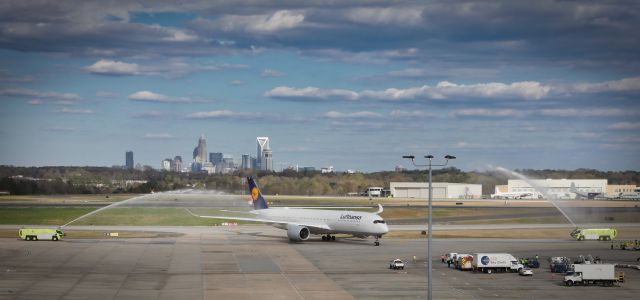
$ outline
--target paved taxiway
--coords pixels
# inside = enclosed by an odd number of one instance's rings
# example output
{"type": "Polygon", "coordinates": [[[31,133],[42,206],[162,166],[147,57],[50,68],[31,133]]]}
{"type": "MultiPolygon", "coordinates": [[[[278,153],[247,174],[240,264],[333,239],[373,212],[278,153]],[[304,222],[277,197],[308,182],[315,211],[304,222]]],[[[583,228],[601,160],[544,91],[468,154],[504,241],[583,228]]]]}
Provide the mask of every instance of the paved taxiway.
{"type": "MultiPolygon", "coordinates": [[[[426,293],[425,240],[383,239],[380,247],[372,247],[372,240],[346,239],[333,242],[322,242],[318,238],[299,244],[288,243],[285,232],[268,226],[238,226],[231,227],[99,227],[100,230],[146,230],[184,233],[180,237],[124,239],[75,240],[27,242],[14,239],[0,239],[0,299],[259,299],[281,299],[422,298],[426,293]],[[405,271],[388,270],[388,261],[397,257],[410,261],[405,271]],[[415,254],[418,259],[414,264],[411,259],[415,254]]],[[[569,298],[594,299],[613,298],[634,298],[640,291],[640,271],[625,269],[627,281],[622,287],[563,287],[560,276],[548,273],[545,262],[534,276],[526,278],[513,274],[477,274],[453,270],[436,261],[434,265],[434,299],[506,299],[569,298]]],[[[633,263],[640,253],[608,249],[608,243],[558,240],[439,239],[434,241],[434,253],[457,252],[509,252],[519,257],[540,256],[543,261],[549,256],[576,256],[580,254],[598,256],[608,262],[633,263]]],[[[88,226],[74,227],[67,230],[97,228],[88,226]]]]}

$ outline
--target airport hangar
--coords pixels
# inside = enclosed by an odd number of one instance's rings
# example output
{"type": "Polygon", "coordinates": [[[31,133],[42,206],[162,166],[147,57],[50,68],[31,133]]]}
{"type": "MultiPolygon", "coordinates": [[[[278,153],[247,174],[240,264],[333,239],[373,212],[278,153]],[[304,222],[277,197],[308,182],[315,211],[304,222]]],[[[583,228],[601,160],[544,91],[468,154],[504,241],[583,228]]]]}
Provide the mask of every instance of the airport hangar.
{"type": "Polygon", "coordinates": [[[545,197],[534,187],[539,187],[545,190],[550,197],[557,199],[575,199],[577,194],[570,192],[572,183],[578,192],[585,194],[605,194],[608,196],[617,196],[622,191],[634,191],[635,185],[608,185],[607,179],[549,179],[531,180],[527,181],[518,179],[509,179],[507,185],[498,185],[495,189],[496,193],[531,193],[530,198],[538,198],[545,197]]]}
{"type": "MultiPolygon", "coordinates": [[[[432,182],[433,192],[433,198],[438,199],[479,199],[482,195],[482,185],[480,184],[454,183],[440,182],[432,182]]],[[[426,199],[428,196],[428,183],[424,182],[390,182],[390,192],[392,197],[399,198],[421,198],[426,199]]]]}

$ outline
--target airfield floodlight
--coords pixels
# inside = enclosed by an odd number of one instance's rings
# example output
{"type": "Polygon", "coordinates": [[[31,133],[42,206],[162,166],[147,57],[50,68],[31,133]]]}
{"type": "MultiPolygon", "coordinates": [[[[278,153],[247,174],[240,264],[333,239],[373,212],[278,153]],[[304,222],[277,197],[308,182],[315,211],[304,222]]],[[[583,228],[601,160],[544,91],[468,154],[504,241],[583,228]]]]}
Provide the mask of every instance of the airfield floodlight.
{"type": "Polygon", "coordinates": [[[428,237],[427,258],[428,276],[427,299],[432,300],[432,243],[432,197],[433,199],[432,190],[432,167],[442,167],[446,166],[449,160],[456,159],[456,157],[452,155],[446,155],[444,158],[446,159],[444,163],[436,165],[432,164],[432,160],[434,156],[429,154],[423,157],[428,159],[428,164],[422,165],[415,164],[415,156],[403,156],[403,158],[410,158],[414,166],[419,167],[427,167],[428,171],[428,237]]]}

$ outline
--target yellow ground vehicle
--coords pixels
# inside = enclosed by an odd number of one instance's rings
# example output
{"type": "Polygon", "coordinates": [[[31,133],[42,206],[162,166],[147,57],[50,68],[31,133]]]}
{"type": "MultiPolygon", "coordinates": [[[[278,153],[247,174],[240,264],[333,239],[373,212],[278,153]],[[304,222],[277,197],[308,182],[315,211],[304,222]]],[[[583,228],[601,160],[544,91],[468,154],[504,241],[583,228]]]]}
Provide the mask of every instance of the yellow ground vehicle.
{"type": "Polygon", "coordinates": [[[577,228],[571,232],[571,236],[579,241],[588,240],[598,240],[605,241],[614,239],[617,235],[617,231],[615,228],[601,229],[587,229],[577,228]]]}
{"type": "Polygon", "coordinates": [[[19,230],[19,237],[24,240],[30,241],[43,240],[49,240],[56,241],[61,239],[65,235],[63,231],[59,229],[43,228],[23,228],[19,230]]]}

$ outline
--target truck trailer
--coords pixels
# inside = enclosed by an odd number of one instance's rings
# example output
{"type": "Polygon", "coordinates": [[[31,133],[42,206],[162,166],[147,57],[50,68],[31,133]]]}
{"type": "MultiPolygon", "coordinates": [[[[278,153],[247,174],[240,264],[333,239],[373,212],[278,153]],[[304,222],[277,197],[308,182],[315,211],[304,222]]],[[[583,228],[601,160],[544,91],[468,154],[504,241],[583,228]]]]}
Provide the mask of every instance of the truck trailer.
{"type": "Polygon", "coordinates": [[[588,240],[593,240],[608,241],[614,239],[617,235],[617,231],[615,228],[601,229],[590,229],[576,228],[569,234],[574,238],[579,241],[588,240]]]}
{"type": "Polygon", "coordinates": [[[619,274],[616,277],[614,264],[572,264],[564,279],[565,286],[571,286],[579,284],[584,285],[595,285],[600,284],[603,286],[612,286],[619,281],[619,278],[623,278],[623,275],[619,274]]]}
{"type": "Polygon", "coordinates": [[[458,254],[456,257],[456,262],[455,267],[459,270],[472,270],[473,268],[473,263],[472,265],[473,260],[473,256],[470,254],[458,254]]]}
{"type": "Polygon", "coordinates": [[[477,253],[473,255],[472,265],[474,271],[487,272],[485,273],[500,272],[517,272],[524,267],[513,255],[506,253],[477,253]]]}
{"type": "Polygon", "coordinates": [[[29,241],[46,240],[58,241],[65,235],[63,231],[59,229],[41,228],[23,228],[19,230],[19,236],[21,239],[29,241]]]}

